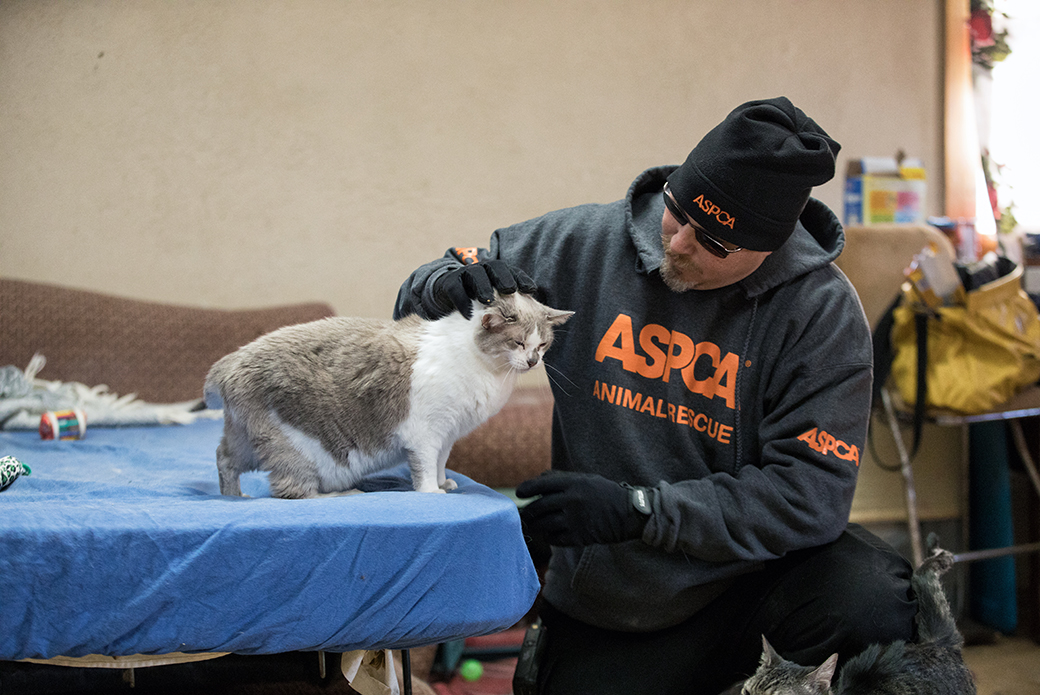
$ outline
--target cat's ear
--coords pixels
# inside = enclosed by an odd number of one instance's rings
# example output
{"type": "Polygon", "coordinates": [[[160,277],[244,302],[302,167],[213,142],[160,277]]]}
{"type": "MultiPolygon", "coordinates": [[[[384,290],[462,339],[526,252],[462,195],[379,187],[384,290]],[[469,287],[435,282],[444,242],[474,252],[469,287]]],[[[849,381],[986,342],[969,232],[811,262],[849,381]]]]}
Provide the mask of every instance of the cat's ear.
{"type": "Polygon", "coordinates": [[[826,661],[809,675],[809,680],[818,685],[819,692],[828,692],[835,672],[838,660],[838,654],[834,653],[826,661]]]}
{"type": "Polygon", "coordinates": [[[762,636],[763,652],[760,664],[763,667],[768,667],[773,666],[781,662],[782,658],[777,653],[763,634],[762,636]]]}
{"type": "Polygon", "coordinates": [[[549,323],[555,326],[561,325],[567,321],[576,312],[570,311],[566,311],[551,309],[549,314],[547,316],[549,323]]]}
{"type": "Polygon", "coordinates": [[[496,309],[492,308],[485,312],[481,318],[481,324],[484,329],[493,333],[502,329],[506,324],[511,322],[503,314],[496,309]]]}

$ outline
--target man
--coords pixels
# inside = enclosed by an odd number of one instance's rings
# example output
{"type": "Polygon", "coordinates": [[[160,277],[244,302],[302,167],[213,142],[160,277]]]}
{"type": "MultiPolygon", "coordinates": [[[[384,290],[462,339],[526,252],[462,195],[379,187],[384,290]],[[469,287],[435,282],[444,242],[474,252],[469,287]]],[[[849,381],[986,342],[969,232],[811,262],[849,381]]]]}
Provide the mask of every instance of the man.
{"type": "Polygon", "coordinates": [[[488,249],[456,249],[416,271],[402,287],[395,312],[435,318],[454,310],[471,311],[471,297],[489,302],[492,290],[537,292],[551,306],[577,311],[545,357],[554,381],[553,472],[520,485],[519,497],[538,497],[522,511],[526,530],[553,545],[542,595],[547,649],[538,679],[544,693],[716,693],[755,670],[764,634],[780,654],[799,663],[817,665],[835,652],[848,659],[872,643],[912,638],[916,605],[909,588],[909,563],[863,529],[847,524],[869,417],[872,369],[870,331],[854,289],[832,263],[844,246],[844,234],[834,214],[809,191],[833,177],[839,145],[790,101],[782,97],[740,105],[702,139],[682,166],[653,168],[636,178],[623,201],[565,209],[494,232],[488,249]]]}

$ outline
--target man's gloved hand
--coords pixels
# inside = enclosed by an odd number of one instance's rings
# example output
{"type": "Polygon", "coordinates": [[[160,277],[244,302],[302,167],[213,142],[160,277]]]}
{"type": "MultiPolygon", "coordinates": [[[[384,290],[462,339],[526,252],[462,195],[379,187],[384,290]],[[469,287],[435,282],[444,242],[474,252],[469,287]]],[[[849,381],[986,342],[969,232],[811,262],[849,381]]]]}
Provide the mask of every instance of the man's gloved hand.
{"type": "Polygon", "coordinates": [[[510,294],[519,291],[526,294],[533,294],[537,289],[537,285],[525,272],[500,260],[488,260],[462,266],[443,275],[435,280],[433,291],[433,299],[437,304],[436,311],[430,311],[432,315],[446,315],[455,309],[459,310],[466,319],[472,318],[472,300],[476,300],[484,304],[490,304],[494,298],[494,289],[503,294],[510,294]]]}
{"type": "Polygon", "coordinates": [[[652,507],[651,490],[627,487],[596,474],[565,472],[549,472],[539,477],[525,481],[515,489],[519,498],[542,496],[521,509],[520,514],[526,531],[532,535],[543,535],[552,546],[574,546],[616,543],[640,537],[652,507]],[[643,511],[638,510],[632,500],[633,490],[642,493],[643,511]]]}

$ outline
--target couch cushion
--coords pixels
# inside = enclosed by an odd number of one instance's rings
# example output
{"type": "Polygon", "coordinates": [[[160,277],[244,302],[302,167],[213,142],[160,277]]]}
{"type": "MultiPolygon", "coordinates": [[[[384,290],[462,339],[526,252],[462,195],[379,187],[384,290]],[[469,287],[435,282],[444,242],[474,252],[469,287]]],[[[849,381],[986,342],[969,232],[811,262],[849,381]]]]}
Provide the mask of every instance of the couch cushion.
{"type": "Polygon", "coordinates": [[[509,400],[502,410],[466,437],[455,443],[446,467],[490,487],[510,488],[549,469],[551,463],[550,452],[553,398],[549,386],[526,386],[515,389],[509,400]]]}

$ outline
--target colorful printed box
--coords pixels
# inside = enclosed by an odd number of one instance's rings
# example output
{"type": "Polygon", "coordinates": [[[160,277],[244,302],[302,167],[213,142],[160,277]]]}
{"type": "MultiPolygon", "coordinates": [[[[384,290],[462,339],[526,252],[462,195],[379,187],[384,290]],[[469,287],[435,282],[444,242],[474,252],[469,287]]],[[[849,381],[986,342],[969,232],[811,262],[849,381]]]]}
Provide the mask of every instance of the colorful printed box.
{"type": "Polygon", "coordinates": [[[866,157],[849,162],[846,175],[844,200],[846,225],[893,223],[920,223],[925,221],[925,203],[926,179],[924,167],[919,160],[907,158],[897,160],[893,157],[866,157]]]}

